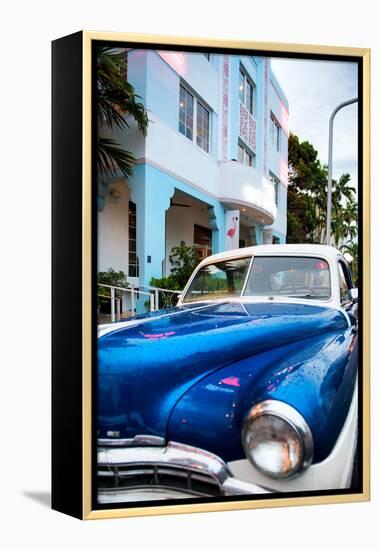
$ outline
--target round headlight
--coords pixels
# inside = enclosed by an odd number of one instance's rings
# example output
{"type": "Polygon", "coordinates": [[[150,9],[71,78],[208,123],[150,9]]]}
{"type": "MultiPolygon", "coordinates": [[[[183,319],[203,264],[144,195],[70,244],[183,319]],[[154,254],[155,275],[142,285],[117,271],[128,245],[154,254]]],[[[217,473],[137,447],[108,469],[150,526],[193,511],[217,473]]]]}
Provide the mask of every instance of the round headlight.
{"type": "Polygon", "coordinates": [[[313,453],[313,438],[309,426],[301,415],[292,407],[282,402],[273,400],[267,400],[253,407],[245,422],[242,434],[242,440],[246,456],[259,471],[272,478],[286,478],[290,477],[311,464],[313,453]]]}

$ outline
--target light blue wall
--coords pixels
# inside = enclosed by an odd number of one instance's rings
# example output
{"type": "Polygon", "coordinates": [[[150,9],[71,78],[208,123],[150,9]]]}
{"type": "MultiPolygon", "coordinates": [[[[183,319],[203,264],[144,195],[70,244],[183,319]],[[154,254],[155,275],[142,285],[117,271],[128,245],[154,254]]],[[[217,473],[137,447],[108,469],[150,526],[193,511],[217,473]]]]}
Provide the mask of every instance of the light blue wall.
{"type": "Polygon", "coordinates": [[[210,145],[210,149],[209,153],[212,157],[213,158],[217,158],[218,136],[218,122],[219,118],[217,114],[215,112],[211,112],[211,126],[210,145]]]}
{"type": "Polygon", "coordinates": [[[256,239],[257,245],[263,244],[263,232],[264,226],[256,224],[255,223],[256,231],[256,239]]]}
{"type": "Polygon", "coordinates": [[[287,99],[282,88],[281,87],[274,73],[270,67],[270,79],[272,82],[276,90],[279,95],[281,100],[284,104],[288,111],[289,107],[288,101],[287,99]]]}
{"type": "Polygon", "coordinates": [[[287,231],[287,189],[284,184],[279,184],[279,195],[278,200],[279,200],[277,217],[274,226],[276,231],[281,234],[286,235],[287,231]]]}
{"type": "Polygon", "coordinates": [[[147,101],[146,106],[155,116],[163,121],[173,129],[177,131],[179,126],[179,103],[180,81],[179,75],[154,51],[149,51],[147,59],[147,101]]]}
{"type": "MultiPolygon", "coordinates": [[[[149,113],[178,133],[179,126],[179,98],[181,77],[161,56],[154,51],[141,52],[140,50],[134,50],[129,53],[128,72],[128,78],[135,87],[149,113]]],[[[211,109],[211,144],[209,153],[214,159],[217,155],[218,125],[218,115],[216,109],[211,109]]],[[[213,83],[215,76],[215,70],[220,62],[214,55],[211,63],[206,60],[204,56],[197,55],[194,61],[201,66],[208,68],[212,71],[210,82],[213,83]]],[[[207,101],[196,88],[195,93],[201,100],[207,101]]],[[[183,75],[190,80],[189,74],[183,75]]]]}
{"type": "Polygon", "coordinates": [[[144,50],[131,50],[128,54],[128,73],[127,77],[129,82],[132,84],[135,89],[136,93],[140,96],[142,102],[146,107],[147,101],[146,87],[147,81],[147,63],[148,51],[144,50]]]}
{"type": "Polygon", "coordinates": [[[279,239],[279,243],[276,244],[285,244],[286,242],[286,235],[281,233],[276,230],[273,231],[273,236],[277,237],[279,239]]]}
{"type": "MultiPolygon", "coordinates": [[[[285,236],[287,232],[287,190],[286,186],[279,182],[278,204],[277,215],[273,224],[270,226],[273,230],[273,234],[283,235],[285,236]]],[[[284,241],[280,241],[285,243],[285,238],[284,241]]]]}
{"type": "Polygon", "coordinates": [[[163,261],[165,257],[166,244],[166,211],[170,205],[170,201],[176,189],[180,190],[205,203],[210,209],[210,225],[212,229],[212,249],[215,253],[224,250],[225,242],[225,214],[223,206],[218,201],[195,189],[159,169],[148,164],[143,164],[135,166],[133,176],[128,183],[131,190],[131,200],[136,203],[137,215],[137,253],[139,260],[139,279],[141,283],[149,284],[152,277],[161,277],[163,270],[163,261]]]}
{"type": "MultiPolygon", "coordinates": [[[[210,225],[212,229],[212,250],[216,253],[225,249],[225,209],[216,199],[157,168],[145,163],[134,167],[134,174],[129,183],[131,190],[131,199],[137,204],[137,252],[140,263],[140,282],[149,284],[151,277],[162,277],[162,265],[165,255],[165,213],[176,188],[206,203],[210,209],[210,225]],[[147,261],[147,256],[151,256],[151,262],[147,261]]],[[[128,55],[128,77],[150,113],[158,120],[178,133],[179,122],[179,94],[180,76],[173,66],[154,51],[132,50],[128,55]]],[[[256,58],[254,62],[248,57],[230,56],[229,92],[229,144],[230,158],[238,160],[239,114],[239,71],[241,60],[245,69],[256,85],[256,98],[254,117],[257,123],[256,168],[263,175],[264,153],[264,58],[256,58]]],[[[200,97],[207,99],[206,95],[214,108],[211,115],[211,157],[217,159],[218,125],[220,117],[215,101],[216,76],[220,61],[218,56],[212,56],[210,71],[206,58],[191,56],[181,70],[182,76],[188,83],[202,87],[200,91],[195,88],[200,97]],[[199,69],[205,78],[199,80],[199,69]],[[192,72],[198,78],[192,82],[192,72]]],[[[287,205],[286,188],[280,184],[278,214],[273,226],[274,234],[284,241],[286,230],[286,209],[287,205]]],[[[256,224],[257,243],[262,244],[263,226],[256,224]]],[[[279,85],[271,72],[271,76],[281,93],[279,85]]]]}
{"type": "Polygon", "coordinates": [[[139,260],[139,279],[141,283],[149,284],[152,277],[162,277],[162,264],[165,254],[165,211],[170,207],[170,199],[173,195],[175,190],[173,183],[167,178],[161,177],[162,172],[154,168],[152,173],[150,165],[143,164],[135,167],[133,176],[129,182],[129,186],[131,190],[131,200],[136,203],[137,221],[137,253],[139,260]]]}

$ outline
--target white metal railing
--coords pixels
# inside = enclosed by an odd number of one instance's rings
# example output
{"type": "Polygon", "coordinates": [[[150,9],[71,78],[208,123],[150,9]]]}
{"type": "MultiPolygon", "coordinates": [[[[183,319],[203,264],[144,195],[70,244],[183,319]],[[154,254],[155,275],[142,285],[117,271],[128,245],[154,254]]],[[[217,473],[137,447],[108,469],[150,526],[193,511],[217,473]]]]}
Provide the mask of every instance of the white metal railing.
{"type": "Polygon", "coordinates": [[[131,316],[135,315],[136,296],[143,295],[149,297],[149,301],[150,311],[155,311],[159,309],[159,293],[176,294],[181,294],[181,291],[165,289],[142,284],[138,284],[138,289],[132,284],[128,287],[121,287],[99,283],[98,286],[110,289],[110,294],[109,296],[97,294],[98,296],[110,300],[111,306],[111,323],[121,318],[120,308],[121,298],[116,297],[116,291],[119,291],[121,294],[126,293],[130,293],[131,312],[131,316]],[[139,286],[149,290],[147,291],[143,291],[139,289],[139,286]]]}
{"type": "Polygon", "coordinates": [[[130,293],[131,305],[131,313],[133,317],[135,314],[135,301],[136,295],[144,295],[149,297],[150,307],[150,311],[155,311],[155,302],[154,295],[149,292],[142,291],[133,287],[129,288],[113,286],[99,283],[98,286],[110,289],[110,296],[103,296],[101,297],[110,299],[111,303],[111,322],[116,322],[116,308],[117,312],[118,319],[120,319],[120,298],[116,298],[116,291],[118,291],[122,294],[123,293],[130,293]]]}
{"type": "Polygon", "coordinates": [[[161,288],[143,284],[139,284],[138,286],[143,288],[148,289],[153,292],[154,292],[155,300],[155,309],[158,310],[159,308],[159,293],[174,294],[180,295],[183,292],[174,290],[166,289],[161,288]]]}

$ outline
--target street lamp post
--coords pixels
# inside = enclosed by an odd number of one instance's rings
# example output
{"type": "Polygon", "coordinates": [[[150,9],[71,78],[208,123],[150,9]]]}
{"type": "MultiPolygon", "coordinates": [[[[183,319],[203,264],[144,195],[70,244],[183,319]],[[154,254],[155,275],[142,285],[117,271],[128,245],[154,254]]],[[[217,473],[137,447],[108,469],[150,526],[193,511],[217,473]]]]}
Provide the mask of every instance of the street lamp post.
{"type": "Polygon", "coordinates": [[[338,111],[344,107],[352,104],[358,101],[358,97],[353,99],[349,100],[342,103],[337,106],[332,113],[329,120],[329,137],[328,160],[328,177],[327,200],[327,212],[326,235],[326,244],[330,246],[331,236],[331,224],[332,202],[332,172],[333,150],[333,127],[334,119],[338,111]]]}

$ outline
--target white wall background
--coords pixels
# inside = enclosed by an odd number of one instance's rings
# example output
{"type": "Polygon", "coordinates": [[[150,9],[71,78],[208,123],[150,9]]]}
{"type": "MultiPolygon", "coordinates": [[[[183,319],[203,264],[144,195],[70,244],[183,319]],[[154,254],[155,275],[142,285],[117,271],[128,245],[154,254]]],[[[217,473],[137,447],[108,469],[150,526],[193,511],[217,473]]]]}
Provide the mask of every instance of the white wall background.
{"type": "MultiPolygon", "coordinates": [[[[371,503],[118,520],[83,523],[51,511],[45,504],[50,481],[50,112],[50,40],[83,28],[88,29],[209,36],[238,39],[365,46],[372,47],[373,86],[372,201],[373,236],[378,234],[378,99],[379,95],[378,78],[379,59],[377,18],[374,14],[375,3],[369,0],[319,1],[311,6],[302,0],[257,2],[242,0],[237,4],[217,4],[216,13],[214,3],[194,0],[187,6],[167,0],[133,3],[118,0],[108,3],[99,0],[54,2],[13,0],[2,3],[1,108],[1,250],[2,328],[0,402],[2,427],[1,434],[1,515],[0,544],[7,549],[32,548],[57,550],[71,548],[187,549],[211,547],[217,549],[241,548],[342,549],[372,548],[377,546],[378,490],[378,396],[379,390],[377,337],[373,339],[372,369],[373,407],[373,461],[372,476],[373,498],[371,503]]],[[[378,281],[378,249],[373,238],[373,283],[378,281]]],[[[379,332],[378,316],[375,311],[372,326],[373,336],[379,332]]],[[[375,283],[372,298],[378,310],[378,291],[375,283]]]]}
{"type": "Polygon", "coordinates": [[[130,193],[126,183],[119,183],[111,185],[110,190],[105,199],[105,208],[98,215],[98,271],[107,271],[110,267],[117,271],[121,270],[128,274],[128,224],[129,220],[128,217],[130,193]],[[116,197],[112,193],[117,193],[116,197]]]}

